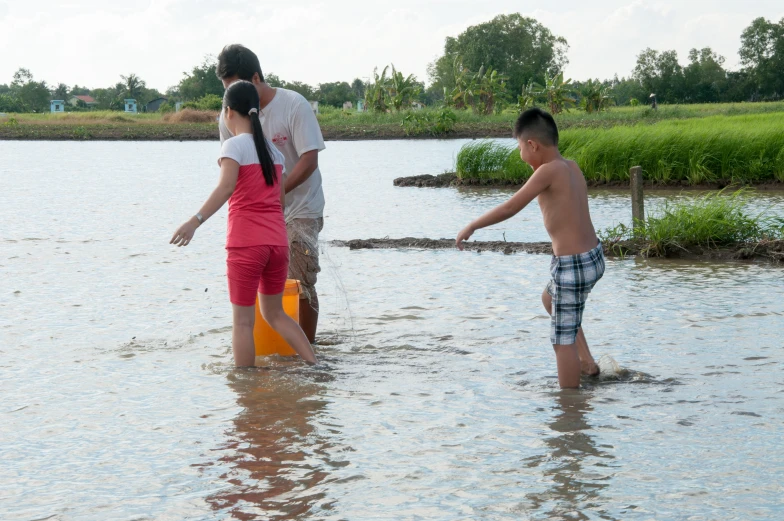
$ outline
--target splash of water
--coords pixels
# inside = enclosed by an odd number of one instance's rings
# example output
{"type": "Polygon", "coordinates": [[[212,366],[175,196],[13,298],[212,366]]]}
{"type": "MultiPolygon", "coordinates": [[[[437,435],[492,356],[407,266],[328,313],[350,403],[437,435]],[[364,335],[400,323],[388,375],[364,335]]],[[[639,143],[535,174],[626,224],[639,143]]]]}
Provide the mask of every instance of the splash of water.
{"type": "Polygon", "coordinates": [[[616,378],[621,377],[622,369],[615,359],[609,355],[605,354],[599,358],[597,364],[600,369],[600,374],[602,378],[616,378]]]}

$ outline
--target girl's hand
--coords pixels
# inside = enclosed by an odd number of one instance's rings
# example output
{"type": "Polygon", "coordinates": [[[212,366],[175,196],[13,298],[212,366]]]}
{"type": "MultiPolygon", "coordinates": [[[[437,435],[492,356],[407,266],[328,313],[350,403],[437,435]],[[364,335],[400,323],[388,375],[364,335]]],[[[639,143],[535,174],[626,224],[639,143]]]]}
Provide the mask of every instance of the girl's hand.
{"type": "Polygon", "coordinates": [[[475,230],[469,225],[459,232],[456,241],[456,245],[459,250],[463,251],[464,247],[463,242],[468,240],[471,237],[475,230]]]}
{"type": "Polygon", "coordinates": [[[173,244],[179,247],[188,245],[193,237],[199,225],[198,220],[194,217],[193,217],[179,227],[170,241],[170,244],[173,244]]]}

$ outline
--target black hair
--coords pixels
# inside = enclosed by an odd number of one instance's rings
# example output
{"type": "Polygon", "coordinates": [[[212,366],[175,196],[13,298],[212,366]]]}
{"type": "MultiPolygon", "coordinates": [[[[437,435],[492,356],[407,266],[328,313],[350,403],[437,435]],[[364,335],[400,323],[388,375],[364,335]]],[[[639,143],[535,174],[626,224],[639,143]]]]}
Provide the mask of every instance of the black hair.
{"type": "Polygon", "coordinates": [[[538,108],[532,108],[523,112],[516,121],[513,134],[516,139],[520,139],[524,135],[533,137],[545,145],[553,146],[557,146],[559,141],[559,135],[557,126],[552,115],[538,108]]]}
{"type": "Polygon", "coordinates": [[[258,74],[260,82],[265,82],[258,58],[251,50],[240,44],[232,44],[224,47],[218,56],[218,61],[216,67],[216,74],[220,80],[237,77],[242,80],[248,81],[252,81],[254,74],[258,74]]]}
{"type": "Polygon", "coordinates": [[[225,91],[223,103],[224,109],[228,107],[242,117],[250,118],[252,127],[254,143],[265,180],[268,186],[274,185],[276,177],[275,165],[264,135],[258,114],[259,106],[259,96],[255,86],[248,81],[240,80],[231,84],[225,91]],[[251,113],[254,108],[255,112],[251,113]]]}

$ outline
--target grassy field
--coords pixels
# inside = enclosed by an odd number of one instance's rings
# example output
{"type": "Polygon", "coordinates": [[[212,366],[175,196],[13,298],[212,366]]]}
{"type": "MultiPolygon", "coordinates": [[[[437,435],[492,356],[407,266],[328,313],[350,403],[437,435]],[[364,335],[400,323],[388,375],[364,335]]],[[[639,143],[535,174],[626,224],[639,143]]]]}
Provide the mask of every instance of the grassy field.
{"type": "Polygon", "coordinates": [[[16,139],[21,140],[206,140],[219,139],[216,121],[217,113],[184,110],[176,114],[128,114],[112,111],[77,112],[56,114],[10,114],[0,120],[0,140],[16,139]]]}
{"type": "MultiPolygon", "coordinates": [[[[57,114],[11,114],[0,118],[0,139],[217,139],[215,113],[186,110],[175,115],[147,114],[132,115],[119,112],[100,111],[57,114]]],[[[435,130],[435,122],[439,121],[442,109],[426,109],[417,113],[393,112],[382,114],[341,110],[322,106],[319,121],[326,139],[335,140],[414,138],[423,137],[468,138],[509,137],[518,111],[510,109],[500,114],[481,116],[468,111],[454,111],[454,120],[448,124],[449,130],[435,130]],[[407,117],[427,120],[421,125],[411,126],[404,123],[407,117]]],[[[561,130],[584,128],[592,129],[654,124],[664,121],[700,119],[722,116],[758,115],[784,112],[784,102],[767,103],[714,104],[694,105],[662,105],[657,112],[647,107],[614,107],[605,112],[589,114],[575,110],[556,116],[561,130]]]]}
{"type": "MultiPolygon", "coordinates": [[[[587,180],[593,184],[627,183],[631,166],[642,166],[645,181],[660,185],[759,184],[784,182],[784,111],[734,116],[712,116],[701,118],[663,120],[649,125],[623,125],[605,129],[571,128],[561,132],[560,148],[563,155],[576,161],[583,170],[587,180]]],[[[502,182],[516,181],[520,184],[532,174],[531,169],[520,160],[518,149],[487,142],[467,144],[457,155],[456,172],[461,179],[487,179],[502,182]]]]}

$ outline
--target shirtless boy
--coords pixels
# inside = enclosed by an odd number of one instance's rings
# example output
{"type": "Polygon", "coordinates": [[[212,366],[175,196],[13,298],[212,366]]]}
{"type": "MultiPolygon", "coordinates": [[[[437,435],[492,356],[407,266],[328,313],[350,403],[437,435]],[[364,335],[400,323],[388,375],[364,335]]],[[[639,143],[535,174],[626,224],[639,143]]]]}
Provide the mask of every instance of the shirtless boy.
{"type": "Polygon", "coordinates": [[[514,135],[518,142],[522,160],[534,168],[534,173],[520,190],[507,201],[472,222],[457,235],[457,247],[462,250],[463,244],[476,230],[496,224],[513,217],[537,197],[542,212],[545,226],[552,240],[553,254],[550,269],[551,278],[542,296],[543,305],[551,316],[551,340],[556,356],[559,383],[562,388],[579,388],[581,374],[596,375],[599,369],[591,354],[581,327],[583,312],[588,295],[604,273],[605,264],[602,246],[597,237],[589,212],[586,181],[577,164],[562,157],[558,148],[558,131],[554,120],[550,114],[535,108],[522,113],[515,124],[514,135]]]}

